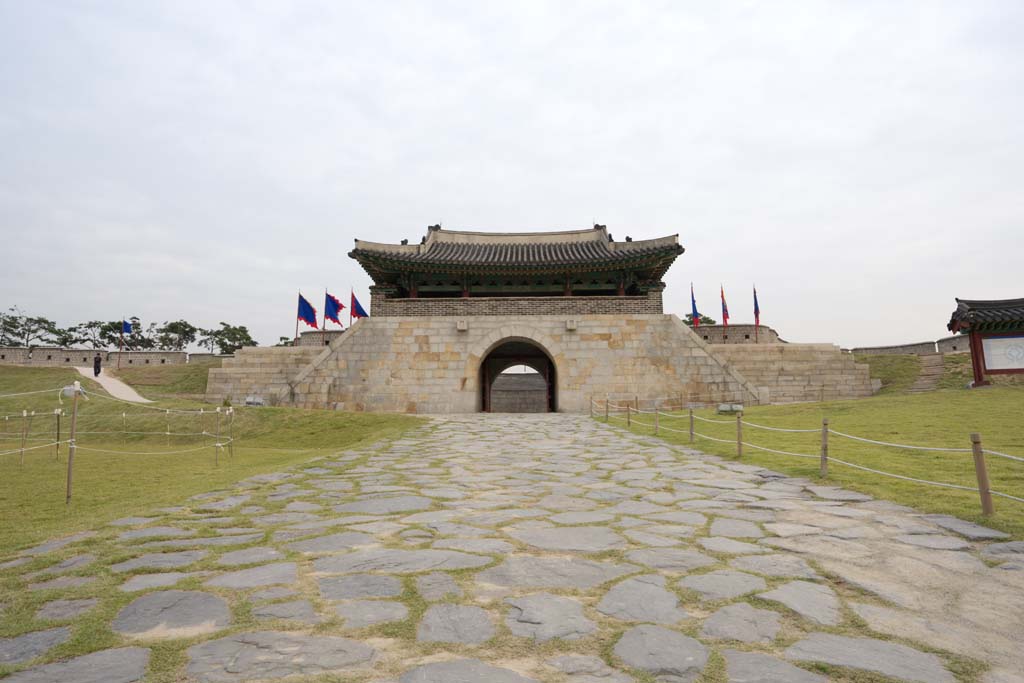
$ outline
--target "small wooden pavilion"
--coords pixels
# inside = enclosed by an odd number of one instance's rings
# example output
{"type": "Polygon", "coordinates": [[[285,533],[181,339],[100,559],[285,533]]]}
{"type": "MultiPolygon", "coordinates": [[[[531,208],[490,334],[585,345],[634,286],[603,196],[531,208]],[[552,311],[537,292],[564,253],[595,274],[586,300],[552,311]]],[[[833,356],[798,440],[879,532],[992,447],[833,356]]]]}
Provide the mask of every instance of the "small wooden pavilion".
{"type": "Polygon", "coordinates": [[[968,300],[956,298],[957,306],[947,326],[951,332],[968,334],[974,380],[973,386],[983,386],[989,383],[985,379],[986,375],[1024,373],[1024,299],[992,300],[968,300]]]}

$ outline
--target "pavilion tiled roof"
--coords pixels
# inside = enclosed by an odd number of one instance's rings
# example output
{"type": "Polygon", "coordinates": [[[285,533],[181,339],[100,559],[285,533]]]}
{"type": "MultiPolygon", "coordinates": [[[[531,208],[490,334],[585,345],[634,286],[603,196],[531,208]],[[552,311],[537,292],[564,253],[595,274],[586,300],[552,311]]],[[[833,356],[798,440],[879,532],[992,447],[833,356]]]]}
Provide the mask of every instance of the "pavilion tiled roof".
{"type": "Polygon", "coordinates": [[[990,332],[1024,330],[1024,299],[988,300],[969,300],[956,298],[957,306],[947,326],[952,332],[965,331],[986,331],[990,332]]]}
{"type": "Polygon", "coordinates": [[[393,245],[356,240],[356,247],[349,255],[360,262],[370,274],[391,269],[401,270],[471,272],[505,271],[524,272],[604,270],[625,267],[645,267],[653,270],[659,279],[683,249],[675,235],[656,239],[620,242],[611,241],[604,227],[598,226],[588,230],[534,233],[490,233],[451,231],[432,228],[422,243],[415,245],[393,245]]]}

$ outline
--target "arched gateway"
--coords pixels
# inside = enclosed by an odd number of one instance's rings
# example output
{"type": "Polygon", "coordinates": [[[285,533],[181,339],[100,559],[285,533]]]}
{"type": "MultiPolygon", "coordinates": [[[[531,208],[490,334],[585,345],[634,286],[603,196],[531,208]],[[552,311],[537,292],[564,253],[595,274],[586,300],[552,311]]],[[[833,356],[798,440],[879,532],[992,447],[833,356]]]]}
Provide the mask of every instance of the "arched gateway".
{"type": "Polygon", "coordinates": [[[603,225],[591,229],[538,233],[486,233],[444,230],[432,225],[422,239],[395,245],[357,240],[351,254],[372,278],[370,314],[333,339],[328,346],[244,349],[209,376],[207,398],[241,400],[257,395],[267,402],[342,410],[423,413],[458,413],[517,409],[520,401],[494,401],[518,390],[542,397],[544,411],[588,413],[595,397],[622,396],[654,397],[696,395],[710,401],[757,402],[756,389],[716,357],[677,317],[663,313],[663,276],[683,250],[676,235],[640,240],[615,241],[603,225]],[[502,370],[521,364],[538,371],[500,382],[496,393],[494,383],[502,370]]]}
{"type": "Polygon", "coordinates": [[[556,396],[557,381],[555,364],[549,354],[536,342],[520,338],[511,338],[498,343],[480,362],[480,409],[484,412],[557,412],[556,396]],[[502,387],[501,400],[492,395],[497,381],[508,378],[503,371],[518,365],[528,366],[543,380],[544,394],[540,399],[541,406],[536,405],[534,386],[502,387]]]}

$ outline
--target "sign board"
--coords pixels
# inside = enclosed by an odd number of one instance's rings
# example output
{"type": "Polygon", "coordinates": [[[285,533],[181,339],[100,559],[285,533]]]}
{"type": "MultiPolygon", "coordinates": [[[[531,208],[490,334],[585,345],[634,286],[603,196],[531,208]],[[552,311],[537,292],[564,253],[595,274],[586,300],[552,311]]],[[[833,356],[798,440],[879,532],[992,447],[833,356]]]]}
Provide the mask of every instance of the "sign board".
{"type": "Polygon", "coordinates": [[[981,339],[983,349],[985,368],[986,372],[997,371],[1024,371],[1024,334],[1012,335],[985,337],[981,339]]]}

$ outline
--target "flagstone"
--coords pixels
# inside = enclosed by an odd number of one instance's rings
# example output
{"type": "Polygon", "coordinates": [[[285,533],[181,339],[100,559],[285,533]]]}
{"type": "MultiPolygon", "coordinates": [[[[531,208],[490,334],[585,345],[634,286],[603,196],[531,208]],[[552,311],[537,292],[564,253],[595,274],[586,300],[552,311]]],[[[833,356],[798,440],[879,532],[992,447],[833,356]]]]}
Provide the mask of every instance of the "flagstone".
{"type": "Polygon", "coordinates": [[[194,645],[187,650],[188,664],[185,673],[201,683],[242,683],[249,681],[285,678],[298,675],[311,676],[322,674],[337,674],[367,670],[376,657],[376,650],[369,645],[349,639],[331,636],[316,636],[284,632],[264,631],[238,634],[194,645]]]}
{"type": "Polygon", "coordinates": [[[216,587],[239,589],[254,588],[277,584],[291,584],[297,580],[297,564],[290,562],[265,565],[222,574],[206,581],[205,585],[216,587]]]}
{"type": "Polygon", "coordinates": [[[747,571],[773,577],[788,577],[814,579],[821,578],[807,563],[804,559],[793,555],[770,554],[768,555],[738,557],[729,561],[730,566],[743,571],[747,571]]]}
{"type": "Polygon", "coordinates": [[[954,683],[954,676],[943,666],[941,658],[933,654],[922,652],[901,644],[866,638],[858,638],[822,633],[813,633],[786,649],[784,657],[792,660],[816,662],[870,671],[902,680],[920,683],[954,683]]]}
{"type": "Polygon", "coordinates": [[[45,603],[37,610],[35,618],[39,620],[65,620],[74,618],[93,608],[99,602],[98,598],[88,598],[86,599],[60,599],[45,603]]]}
{"type": "Polygon", "coordinates": [[[678,585],[684,588],[696,591],[700,594],[703,600],[721,600],[735,598],[759,590],[764,590],[767,586],[766,582],[760,577],[729,569],[724,569],[703,574],[686,576],[679,580],[678,585]]]}
{"type": "Polygon", "coordinates": [[[126,572],[141,569],[167,569],[184,567],[199,561],[207,555],[206,551],[200,550],[196,551],[188,551],[147,554],[109,566],[112,572],[126,572]]]}
{"type": "Polygon", "coordinates": [[[436,604],[428,608],[424,614],[417,631],[417,640],[423,642],[443,642],[476,645],[484,642],[495,636],[495,628],[487,612],[479,607],[449,604],[436,604]]]}
{"type": "Polygon", "coordinates": [[[659,575],[646,575],[627,579],[617,584],[610,589],[595,607],[599,612],[620,620],[655,623],[669,625],[677,623],[689,615],[679,605],[678,596],[665,588],[666,578],[659,575]]]}
{"type": "Polygon", "coordinates": [[[454,661],[436,662],[418,666],[402,674],[397,683],[539,683],[535,679],[526,677],[509,669],[496,667],[475,659],[463,659],[454,661]]]}
{"type": "Polygon", "coordinates": [[[406,550],[381,548],[356,550],[344,555],[321,558],[314,561],[313,565],[314,571],[322,573],[345,573],[375,571],[394,573],[412,573],[431,570],[449,570],[479,567],[490,563],[494,560],[489,557],[464,553],[459,551],[430,549],[416,550],[406,550]]]}
{"type": "Polygon", "coordinates": [[[674,572],[686,572],[695,569],[716,564],[716,560],[695,550],[672,548],[655,548],[650,549],[633,550],[626,553],[627,559],[633,562],[657,569],[674,572]]]}
{"type": "Polygon", "coordinates": [[[635,565],[593,561],[578,558],[522,555],[508,556],[501,564],[477,573],[475,579],[479,584],[521,588],[573,588],[586,590],[619,577],[640,570],[635,565]]]}
{"type": "Polygon", "coordinates": [[[652,625],[641,625],[626,631],[613,648],[613,654],[627,666],[647,672],[657,679],[673,683],[689,683],[695,680],[703,671],[707,663],[708,655],[707,648],[697,640],[663,627],[652,625]]]}
{"type": "Polygon", "coordinates": [[[758,609],[742,602],[723,607],[706,619],[701,630],[701,637],[734,640],[749,643],[767,643],[774,639],[780,628],[779,614],[770,610],[758,609]]]}
{"type": "Polygon", "coordinates": [[[317,614],[313,606],[308,600],[296,600],[287,602],[273,603],[252,608],[252,615],[259,620],[267,620],[280,619],[310,625],[321,623],[324,619],[317,614]]]}
{"type": "Polygon", "coordinates": [[[281,559],[285,556],[276,549],[269,547],[254,547],[225,553],[217,558],[217,564],[224,566],[233,566],[269,562],[275,560],[281,559]]]}
{"type": "Polygon", "coordinates": [[[203,571],[201,572],[170,572],[150,574],[144,574],[133,576],[122,584],[118,589],[124,592],[135,592],[152,588],[165,587],[171,586],[187,578],[203,576],[208,576],[210,572],[203,571]]]}
{"type": "Polygon", "coordinates": [[[67,641],[72,636],[69,627],[58,627],[50,629],[26,633],[18,636],[6,638],[0,638],[0,665],[11,665],[18,664],[37,658],[53,648],[67,641]]]}
{"type": "Polygon", "coordinates": [[[726,666],[729,683],[828,683],[828,678],[797,667],[784,661],[765,654],[727,649],[721,652],[726,661],[726,666]]]}
{"type": "Polygon", "coordinates": [[[57,681],[72,683],[140,683],[144,678],[150,655],[149,649],[137,647],[126,647],[99,651],[68,660],[43,665],[14,673],[4,679],[5,683],[53,683],[57,681]]]}
{"type": "Polygon", "coordinates": [[[573,599],[545,593],[539,593],[504,600],[509,606],[506,624],[515,636],[528,637],[541,642],[553,639],[575,640],[596,631],[597,625],[584,615],[582,604],[573,599]]]}
{"type": "Polygon", "coordinates": [[[359,629],[378,624],[405,620],[408,616],[408,609],[404,603],[385,600],[348,600],[334,606],[335,612],[342,618],[346,628],[359,629]]]}
{"type": "Polygon", "coordinates": [[[430,497],[409,495],[411,496],[398,496],[378,498],[371,498],[351,503],[340,505],[333,508],[338,512],[346,512],[376,514],[388,514],[428,509],[433,506],[434,502],[430,497]]]}
{"type": "Polygon", "coordinates": [[[287,546],[293,550],[308,554],[335,553],[355,548],[377,545],[378,541],[372,536],[365,533],[353,531],[348,531],[324,536],[320,536],[306,540],[291,543],[287,546]]]}
{"type": "Polygon", "coordinates": [[[158,639],[189,638],[211,633],[227,627],[231,620],[230,610],[226,601],[221,597],[207,593],[195,591],[166,590],[149,593],[138,598],[121,609],[111,625],[112,630],[125,636],[141,639],[158,639]]]}
{"type": "Polygon", "coordinates": [[[327,600],[336,600],[366,598],[379,598],[396,597],[402,594],[402,582],[396,577],[371,574],[353,574],[339,577],[324,577],[317,580],[321,596],[327,600]]]}
{"type": "Polygon", "coordinates": [[[506,530],[507,535],[534,547],[549,550],[587,552],[596,552],[622,548],[626,546],[625,540],[615,532],[605,527],[594,527],[580,526],[578,527],[559,527],[547,529],[506,530]]]}

